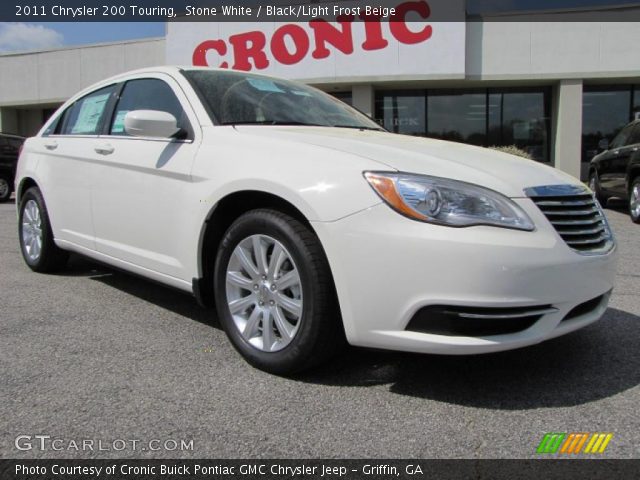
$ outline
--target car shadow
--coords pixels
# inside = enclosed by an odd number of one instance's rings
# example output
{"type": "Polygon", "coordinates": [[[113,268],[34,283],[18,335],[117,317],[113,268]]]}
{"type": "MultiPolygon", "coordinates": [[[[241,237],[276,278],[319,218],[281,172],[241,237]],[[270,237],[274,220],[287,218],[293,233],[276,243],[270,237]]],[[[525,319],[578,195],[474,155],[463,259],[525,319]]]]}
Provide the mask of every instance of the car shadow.
{"type": "Polygon", "coordinates": [[[617,211],[621,213],[627,213],[628,205],[627,201],[616,197],[611,197],[604,206],[605,210],[607,209],[617,211]]]}
{"type": "Polygon", "coordinates": [[[221,329],[214,310],[201,307],[196,301],[194,297],[185,292],[162,285],[130,273],[123,272],[76,255],[71,255],[68,265],[62,275],[67,276],[87,277],[145,301],[182,316],[215,328],[221,329]]]}
{"type": "MultiPolygon", "coordinates": [[[[519,410],[575,406],[611,397],[640,384],[640,351],[637,347],[637,329],[640,324],[640,316],[611,307],[599,322],[577,332],[527,348],[494,354],[467,356],[439,356],[380,351],[349,347],[344,354],[327,364],[291,378],[292,381],[340,387],[363,388],[388,385],[388,390],[392,393],[471,407],[495,410],[519,410]]],[[[201,308],[190,295],[111,268],[102,266],[80,257],[72,256],[67,274],[87,277],[192,320],[221,329],[214,310],[201,308]]]]}
{"type": "Polygon", "coordinates": [[[398,394],[471,407],[495,410],[516,410],[574,406],[608,398],[640,384],[640,352],[637,347],[637,329],[640,319],[637,315],[610,308],[599,322],[580,331],[527,348],[494,354],[467,356],[445,356],[376,352],[353,349],[332,363],[299,377],[298,381],[346,387],[362,387],[388,384],[390,391],[398,394]]]}

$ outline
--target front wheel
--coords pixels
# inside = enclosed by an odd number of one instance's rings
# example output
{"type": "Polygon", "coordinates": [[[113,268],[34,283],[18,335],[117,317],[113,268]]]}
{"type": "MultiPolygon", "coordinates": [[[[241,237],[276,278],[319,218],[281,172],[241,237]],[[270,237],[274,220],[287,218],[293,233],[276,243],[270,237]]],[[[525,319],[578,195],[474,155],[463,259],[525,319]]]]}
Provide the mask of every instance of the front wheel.
{"type": "Polygon", "coordinates": [[[319,240],[307,226],[291,216],[272,210],[253,210],[238,218],[225,234],[218,252],[214,271],[216,304],[220,320],[233,345],[249,363],[258,368],[274,374],[291,374],[316,365],[332,356],[345,341],[330,270],[319,240]]]}
{"type": "Polygon", "coordinates": [[[46,273],[57,271],[64,267],[68,258],[68,253],[56,246],[45,203],[41,191],[36,187],[32,187],[25,192],[20,202],[19,215],[19,239],[23,257],[28,266],[35,272],[46,273]]]}
{"type": "Polygon", "coordinates": [[[635,223],[640,224],[640,177],[637,177],[633,182],[631,186],[629,198],[629,211],[631,219],[635,223]]]}
{"type": "Polygon", "coordinates": [[[12,191],[11,183],[7,177],[0,175],[0,203],[3,203],[9,201],[12,191]]]}

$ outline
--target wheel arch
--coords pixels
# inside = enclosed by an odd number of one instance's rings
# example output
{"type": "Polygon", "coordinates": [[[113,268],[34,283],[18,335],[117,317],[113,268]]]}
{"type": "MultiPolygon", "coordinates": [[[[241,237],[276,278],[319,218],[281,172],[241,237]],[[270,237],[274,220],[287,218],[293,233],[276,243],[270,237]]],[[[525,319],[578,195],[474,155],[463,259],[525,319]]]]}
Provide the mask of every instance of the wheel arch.
{"type": "Polygon", "coordinates": [[[632,185],[637,178],[640,177],[640,162],[637,162],[630,165],[626,176],[627,180],[627,193],[630,193],[632,185]]]}
{"type": "Polygon", "coordinates": [[[16,191],[16,205],[19,205],[23,195],[29,188],[35,187],[39,187],[38,183],[34,179],[30,177],[24,177],[20,182],[16,191]]]}
{"type": "MultiPolygon", "coordinates": [[[[248,211],[260,208],[269,208],[289,215],[301,222],[317,235],[310,221],[300,209],[288,200],[278,195],[260,190],[241,190],[228,194],[219,200],[209,211],[201,228],[198,244],[198,278],[193,279],[193,291],[199,303],[208,307],[214,307],[213,282],[213,269],[216,255],[221,241],[226,231],[236,219],[248,211]]],[[[326,251],[318,238],[324,254],[326,259],[326,251]]],[[[335,283],[332,276],[335,291],[335,283]]]]}

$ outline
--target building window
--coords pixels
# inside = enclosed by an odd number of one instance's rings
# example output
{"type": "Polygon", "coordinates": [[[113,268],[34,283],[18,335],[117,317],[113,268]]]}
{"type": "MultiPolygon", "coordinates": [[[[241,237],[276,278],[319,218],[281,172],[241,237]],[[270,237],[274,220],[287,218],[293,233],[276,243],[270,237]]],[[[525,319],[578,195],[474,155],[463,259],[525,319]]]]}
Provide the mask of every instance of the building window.
{"type": "Polygon", "coordinates": [[[486,91],[470,92],[442,91],[430,91],[427,96],[427,136],[446,140],[471,144],[481,146],[487,146],[487,114],[486,91]]]}
{"type": "Polygon", "coordinates": [[[352,92],[348,91],[350,92],[331,92],[330,95],[331,95],[345,103],[352,106],[353,105],[352,96],[352,92]]]}
{"type": "Polygon", "coordinates": [[[376,93],[376,117],[383,126],[393,132],[430,137],[472,144],[485,147],[514,145],[527,152],[536,160],[542,162],[550,162],[550,88],[543,87],[524,89],[508,88],[498,89],[393,91],[380,91],[376,93]]]}
{"type": "MultiPolygon", "coordinates": [[[[624,85],[594,86],[584,86],[583,95],[582,140],[582,163],[586,164],[599,152],[598,145],[601,139],[606,139],[610,142],[620,131],[628,123],[640,112],[640,86],[624,85]]],[[[586,168],[583,164],[583,178],[586,174],[586,168]]]]}
{"type": "Polygon", "coordinates": [[[426,131],[426,107],[425,103],[426,99],[424,91],[407,91],[388,94],[376,95],[376,119],[383,127],[392,132],[402,134],[424,136],[426,131]]]}
{"type": "Polygon", "coordinates": [[[525,151],[535,160],[550,163],[550,123],[549,106],[550,96],[548,90],[514,90],[494,91],[490,90],[488,102],[488,144],[498,146],[513,145],[525,151]]]}

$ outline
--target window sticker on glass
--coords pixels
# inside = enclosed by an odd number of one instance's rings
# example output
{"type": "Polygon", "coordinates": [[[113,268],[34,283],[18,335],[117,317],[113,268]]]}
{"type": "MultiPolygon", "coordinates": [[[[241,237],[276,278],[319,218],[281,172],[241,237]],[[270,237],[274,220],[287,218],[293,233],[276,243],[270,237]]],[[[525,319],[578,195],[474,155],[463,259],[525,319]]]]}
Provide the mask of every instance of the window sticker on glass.
{"type": "Polygon", "coordinates": [[[111,133],[122,133],[125,131],[124,128],[124,122],[126,114],[129,113],[129,110],[121,110],[123,111],[118,111],[114,120],[113,125],[111,131],[111,133]]]}
{"type": "Polygon", "coordinates": [[[292,90],[291,89],[291,93],[295,94],[294,95],[310,97],[313,96],[309,93],[304,91],[292,90]]]}
{"type": "Polygon", "coordinates": [[[99,120],[104,110],[106,103],[112,93],[107,93],[102,95],[98,95],[93,97],[87,98],[82,102],[81,108],[76,121],[71,132],[73,134],[83,134],[96,132],[99,120]]]}
{"type": "Polygon", "coordinates": [[[262,91],[267,92],[286,93],[276,85],[273,81],[265,79],[249,78],[248,77],[247,81],[250,85],[256,89],[262,91]]]}

